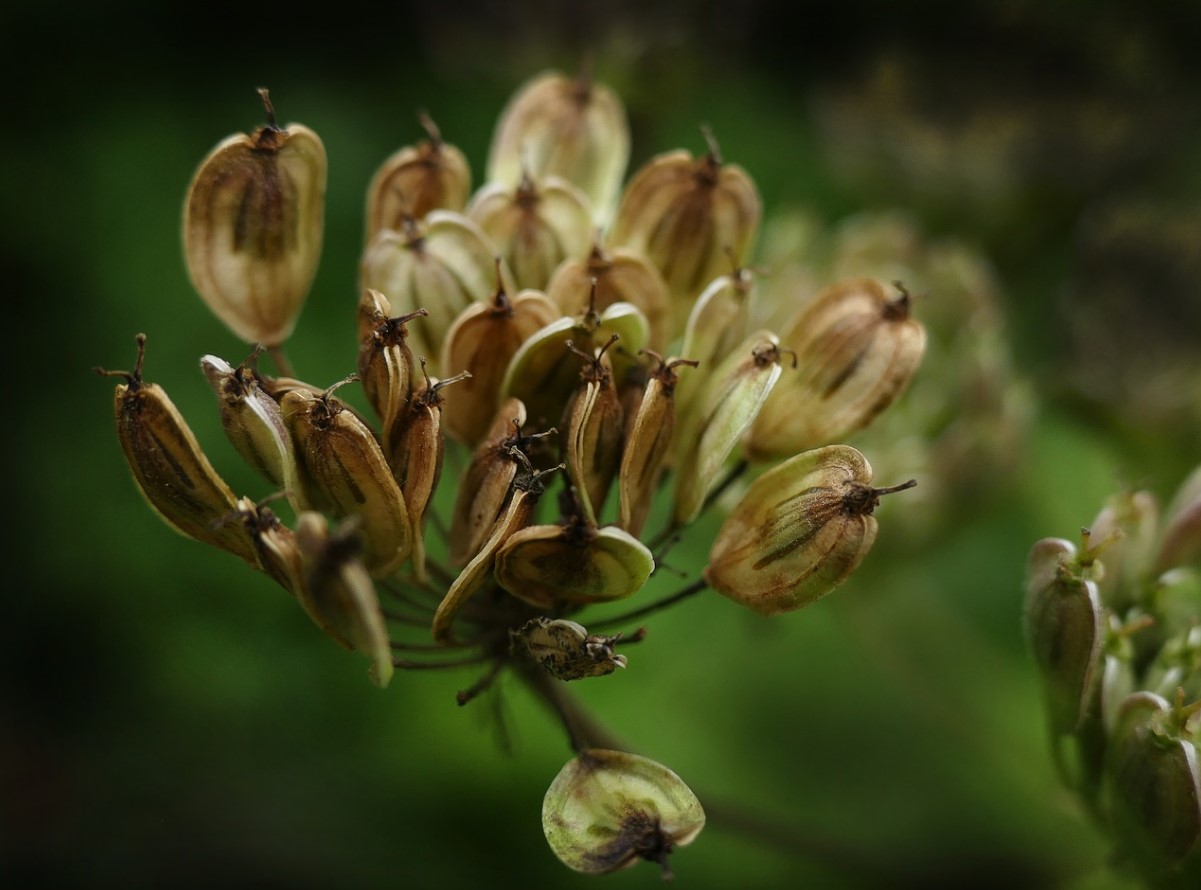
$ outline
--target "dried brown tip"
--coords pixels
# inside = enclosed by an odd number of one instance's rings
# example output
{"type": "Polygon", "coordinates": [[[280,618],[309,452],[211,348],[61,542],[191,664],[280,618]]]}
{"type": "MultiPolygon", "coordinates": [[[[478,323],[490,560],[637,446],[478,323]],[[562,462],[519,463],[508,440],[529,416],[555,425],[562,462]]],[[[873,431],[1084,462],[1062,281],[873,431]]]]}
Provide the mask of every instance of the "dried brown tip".
{"type": "Polygon", "coordinates": [[[135,388],[143,382],[142,373],[147,337],[144,333],[140,333],[135,336],[138,350],[134,372],[122,371],[113,371],[107,370],[100,366],[93,367],[93,372],[100,376],[125,378],[128,385],[135,388]]]}
{"type": "Polygon", "coordinates": [[[436,124],[425,110],[420,110],[417,116],[419,122],[428,135],[431,145],[436,149],[441,147],[442,141],[440,130],[436,124]]]}
{"type": "Polygon", "coordinates": [[[262,102],[267,118],[267,126],[272,130],[276,131],[280,130],[277,123],[276,114],[273,104],[270,98],[268,88],[260,87],[257,92],[262,102]]]}

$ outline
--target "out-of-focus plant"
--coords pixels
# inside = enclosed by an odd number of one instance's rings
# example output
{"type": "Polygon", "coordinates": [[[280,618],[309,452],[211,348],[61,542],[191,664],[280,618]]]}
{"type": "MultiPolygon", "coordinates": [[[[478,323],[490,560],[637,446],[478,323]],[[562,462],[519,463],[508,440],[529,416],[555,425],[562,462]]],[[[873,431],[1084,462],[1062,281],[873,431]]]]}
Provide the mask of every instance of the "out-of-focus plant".
{"type": "MultiPolygon", "coordinates": [[[[853,573],[875,543],[879,497],[916,483],[874,487],[872,468],[859,449],[836,443],[867,428],[907,389],[928,340],[908,288],[849,270],[802,301],[776,287],[765,294],[747,264],[761,225],[762,203],[751,175],[723,159],[711,133],[699,158],[682,149],[652,157],[623,184],[630,144],[622,102],[600,82],[548,72],[522,86],[499,118],[482,185],[472,191],[469,162],[425,117],[426,141],[397,150],[378,170],[369,187],[357,306],[357,350],[344,379],[315,386],[297,376],[283,350],[310,289],[322,245],[326,158],[320,137],[302,125],[280,126],[264,90],[268,122],[252,134],[224,140],[197,169],[184,211],[184,248],[191,279],[208,306],[251,350],[238,364],[210,354],[199,363],[218,400],[221,425],[237,452],[264,477],[257,498],[234,495],[166,393],[145,376],[154,361],[153,339],[140,334],[134,370],[100,372],[117,378],[115,411],[120,442],[141,493],[170,526],[203,543],[228,551],[283,586],[334,641],[369,658],[371,679],[386,688],[396,672],[479,665],[481,678],[457,697],[461,705],[486,692],[502,671],[512,671],[561,718],[575,755],[548,790],[542,817],[550,847],[572,869],[603,874],[644,859],[659,862],[698,834],[706,819],[700,801],[673,771],[617,747],[568,691],[567,682],[613,675],[630,665],[624,648],[646,636],[634,622],[710,588],[763,615],[796,610],[827,594],[853,573]],[[594,608],[638,595],[659,568],[662,555],[740,477],[755,477],[717,531],[705,566],[688,566],[680,589],[627,611],[593,615],[594,608]],[[439,483],[451,448],[462,468],[449,491],[439,483]],[[357,381],[368,410],[345,396],[357,381]]],[[[943,279],[969,275],[950,258],[943,279]]]]}

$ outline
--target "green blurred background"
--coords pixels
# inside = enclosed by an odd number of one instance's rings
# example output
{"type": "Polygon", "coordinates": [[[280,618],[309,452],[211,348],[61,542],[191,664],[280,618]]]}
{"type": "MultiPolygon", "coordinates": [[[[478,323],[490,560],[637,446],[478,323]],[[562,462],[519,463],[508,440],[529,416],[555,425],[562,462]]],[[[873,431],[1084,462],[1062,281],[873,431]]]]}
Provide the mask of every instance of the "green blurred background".
{"type": "MultiPolygon", "coordinates": [[[[7,441],[16,494],[7,525],[7,606],[0,636],[0,877],[13,886],[566,886],[657,887],[653,866],[590,880],[561,868],[542,839],[541,794],[570,754],[559,726],[514,684],[460,709],[453,694],[476,678],[470,671],[402,675],[383,693],[366,681],[364,662],[333,647],[281,591],[229,558],[172,533],[148,511],[130,480],[112,429],[112,383],[90,375],[91,366],[131,367],[135,332],[148,333],[147,377],[165,386],[237,490],[262,493],[223,439],[196,359],[210,351],[236,361],[245,351],[197,300],[184,275],[178,232],[181,201],[196,164],[221,137],[261,123],[255,87],[269,85],[282,121],[302,121],[323,136],[330,158],[325,255],[290,353],[303,377],[323,384],[352,370],[355,281],[366,182],[387,153],[420,137],[415,114],[425,108],[481,172],[495,117],[520,82],[548,66],[574,70],[584,55],[628,103],[635,166],[669,147],[701,151],[700,123],[758,180],[769,216],[797,208],[826,228],[855,213],[903,208],[928,239],[955,238],[993,263],[1013,362],[1035,406],[1004,471],[984,464],[919,533],[908,533],[903,497],[881,509],[880,546],[838,594],[803,612],[768,622],[708,594],[657,617],[622,675],[579,685],[578,693],[632,748],[670,765],[712,806],[711,826],[673,861],[680,887],[1127,886],[1106,871],[1107,846],[1054,780],[1034,677],[1019,629],[1024,553],[1038,536],[1072,536],[1121,485],[1145,486],[1165,498],[1201,455],[1201,163],[1196,48],[1201,6],[1173,2],[795,3],[525,2],[382,5],[350,0],[316,11],[215,1],[197,9],[129,0],[98,4],[15,1],[0,16],[7,79],[2,226],[11,386],[7,441]]],[[[710,516],[670,561],[695,572],[717,523],[710,516]]]]}

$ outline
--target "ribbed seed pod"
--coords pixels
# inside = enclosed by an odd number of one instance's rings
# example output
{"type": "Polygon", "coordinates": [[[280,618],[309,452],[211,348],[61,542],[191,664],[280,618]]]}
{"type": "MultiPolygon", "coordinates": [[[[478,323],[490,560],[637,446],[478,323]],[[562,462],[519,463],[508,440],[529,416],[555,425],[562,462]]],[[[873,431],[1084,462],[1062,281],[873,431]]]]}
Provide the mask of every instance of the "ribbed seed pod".
{"type": "MultiPolygon", "coordinates": [[[[681,352],[707,370],[715,368],[747,337],[750,314],[750,304],[755,282],[753,271],[735,266],[733,270],[714,279],[698,297],[688,317],[681,352]]],[[[699,390],[704,377],[689,374],[676,391],[677,403],[682,413],[687,413],[689,403],[699,390]]]]}
{"type": "Polygon", "coordinates": [[[357,359],[358,375],[368,400],[381,423],[381,440],[387,455],[401,433],[413,388],[413,355],[408,343],[408,324],[416,319],[428,316],[427,310],[421,308],[405,315],[391,317],[391,302],[380,292],[368,289],[360,300],[357,315],[359,346],[357,359]]]}
{"type": "Polygon", "coordinates": [[[629,132],[624,105],[614,92],[585,74],[573,79],[556,72],[547,72],[530,79],[516,92],[500,115],[490,149],[487,170],[489,180],[516,187],[526,173],[538,179],[553,175],[561,177],[583,191],[600,221],[609,218],[629,157],[629,132]]]}
{"type": "Polygon", "coordinates": [[[889,488],[873,488],[871,467],[861,453],[848,446],[832,445],[798,455],[758,477],[726,519],[716,537],[704,575],[711,588],[765,616],[796,610],[817,600],[843,583],[858,567],[876,539],[877,522],[872,514],[881,496],[915,486],[913,481],[889,488]]]}
{"type": "Polygon", "coordinates": [[[550,471],[538,471],[529,466],[528,459],[515,447],[513,453],[523,465],[513,482],[513,490],[505,511],[492,527],[488,540],[454,580],[436,610],[431,629],[436,642],[447,643],[452,639],[453,623],[458,613],[473,595],[491,580],[498,552],[510,536],[527,526],[533,518],[536,505],[545,490],[541,477],[550,471]]]}
{"type": "Polygon", "coordinates": [[[450,531],[450,564],[460,568],[477,554],[486,542],[492,528],[504,508],[520,463],[511,450],[521,447],[520,431],[526,420],[525,406],[519,399],[508,399],[499,410],[485,439],[476,449],[458,487],[450,531]]]}
{"type": "Polygon", "coordinates": [[[589,634],[586,628],[574,621],[539,617],[531,620],[515,631],[510,631],[510,648],[512,653],[529,659],[557,679],[567,681],[607,675],[627,666],[627,657],[613,651],[622,634],[607,636],[589,634]]]}
{"type": "Polygon", "coordinates": [[[628,423],[619,474],[620,526],[636,538],[640,536],[645,523],[664,468],[671,454],[676,415],[675,392],[678,379],[675,369],[681,366],[697,367],[698,362],[678,358],[665,361],[658,359],[659,367],[648,380],[636,413],[628,423]]]}
{"type": "Polygon", "coordinates": [[[589,308],[574,317],[562,318],[540,330],[524,342],[509,364],[501,389],[502,397],[518,397],[526,404],[531,421],[537,426],[544,428],[561,422],[564,406],[579,385],[579,359],[566,345],[569,341],[582,351],[594,349],[615,333],[620,337],[621,347],[612,358],[615,379],[622,380],[629,367],[637,363],[637,351],[646,345],[650,327],[641,311],[631,304],[616,303],[599,314],[589,308]]]}
{"type": "Polygon", "coordinates": [[[1157,574],[1174,567],[1193,564],[1201,567],[1201,467],[1197,467],[1185,481],[1174,496],[1166,514],[1165,527],[1153,570],[1157,574]]]}
{"type": "Polygon", "coordinates": [[[122,377],[126,381],[115,388],[114,411],[119,441],[137,486],[150,505],[167,524],[184,535],[230,552],[257,568],[257,556],[243,529],[225,520],[237,509],[237,500],[229,487],[212,466],[180,412],[159,385],[145,382],[142,376],[146,339],[145,334],[138,334],[138,359],[133,372],[96,370],[99,375],[122,377]]]}
{"type": "Polygon", "coordinates": [[[390,642],[385,621],[371,577],[359,558],[363,542],[358,532],[359,520],[351,519],[331,533],[324,517],[316,512],[302,512],[298,517],[296,541],[303,557],[304,579],[301,602],[314,622],[344,648],[361,652],[371,660],[370,677],[381,689],[389,684],[393,671],[390,642]]]}
{"type": "Polygon", "coordinates": [[[290,392],[282,401],[281,410],[292,436],[297,457],[297,510],[324,509],[340,517],[358,516],[363,543],[363,561],[374,577],[385,577],[395,572],[408,558],[412,550],[413,535],[405,500],[373,433],[332,394],[338,383],[318,398],[302,391],[290,392]]]}
{"type": "Polygon", "coordinates": [[[621,461],[624,421],[621,401],[614,386],[612,368],[606,353],[620,338],[614,333],[608,341],[596,349],[594,354],[576,350],[571,340],[566,345],[584,359],[584,365],[580,372],[580,383],[568,404],[564,414],[564,459],[582,517],[589,523],[595,525],[621,461]]]}
{"type": "Polygon", "coordinates": [[[498,550],[495,565],[495,580],[512,595],[539,608],[549,609],[560,603],[583,604],[612,601],[628,597],[640,590],[654,569],[654,557],[645,546],[625,531],[613,526],[599,528],[585,521],[570,521],[563,525],[532,525],[512,533],[498,550]]]}
{"type": "Polygon", "coordinates": [[[904,391],[920,363],[925,347],[925,329],[910,315],[910,296],[901,288],[899,297],[890,297],[879,280],[863,278],[835,284],[804,306],[781,336],[781,343],[796,352],[798,369],[773,393],[747,439],[747,456],[754,460],[785,457],[826,442],[836,441],[865,427],[904,391]]]}
{"type": "Polygon", "coordinates": [[[488,236],[513,273],[517,287],[544,291],[554,271],[564,260],[583,256],[587,253],[592,239],[593,221],[586,198],[568,182],[557,177],[550,177],[536,182],[527,175],[516,187],[494,184],[482,187],[472,198],[466,213],[488,236]]]}
{"type": "Polygon", "coordinates": [[[661,865],[665,877],[671,876],[667,858],[676,848],[692,843],[705,824],[705,813],[698,799],[683,781],[668,768],[647,758],[622,752],[591,748],[583,751],[565,765],[547,790],[542,809],[543,829],[551,849],[565,865],[584,874],[607,874],[632,865],[641,859],[661,865]]]}
{"type": "Polygon", "coordinates": [[[383,162],[374,175],[367,192],[366,242],[370,242],[380,230],[402,231],[406,216],[421,220],[431,211],[439,209],[460,212],[464,209],[471,191],[471,172],[467,159],[457,147],[442,140],[439,129],[427,115],[423,114],[418,117],[429,138],[400,149],[383,162]]]}
{"type": "MultiPolygon", "coordinates": [[[[421,584],[426,580],[423,520],[441,474],[444,454],[444,439],[441,422],[444,399],[440,392],[446,386],[470,378],[471,374],[465,371],[453,377],[433,381],[425,374],[425,386],[414,395],[408,410],[408,418],[394,449],[387,455],[395,477],[402,488],[412,534],[412,558],[415,576],[421,584]]],[[[425,373],[426,362],[422,359],[422,368],[425,373]]]]}
{"type": "Polygon", "coordinates": [[[713,370],[696,396],[690,409],[682,418],[677,453],[674,523],[678,526],[691,522],[697,517],[709,492],[718,482],[719,472],[757,416],[781,374],[781,352],[775,335],[761,330],[746,340],[713,370]]]}
{"type": "Polygon", "coordinates": [[[487,433],[501,402],[501,388],[508,365],[523,343],[542,329],[563,316],[556,306],[537,290],[523,290],[510,300],[502,283],[499,279],[497,289],[489,303],[473,303],[458,318],[447,333],[442,354],[442,366],[446,371],[463,369],[471,375],[456,391],[456,396],[444,409],[443,418],[447,431],[458,440],[472,446],[478,444],[487,433]]]}
{"type": "Polygon", "coordinates": [[[1038,541],[1031,550],[1027,563],[1026,593],[1024,615],[1025,632],[1040,674],[1051,731],[1056,734],[1075,732],[1084,719],[1101,658],[1105,627],[1100,598],[1096,583],[1087,577],[1078,561],[1076,547],[1064,539],[1049,538],[1038,541]]]}
{"type": "Polygon", "coordinates": [[[557,268],[546,287],[546,295],[559,306],[562,315],[576,315],[590,300],[594,311],[600,312],[616,303],[623,302],[636,306],[646,318],[650,329],[647,346],[657,351],[664,350],[671,337],[670,294],[658,270],[639,254],[621,248],[608,252],[596,241],[588,258],[568,258],[557,268]]]}
{"type": "Polygon", "coordinates": [[[266,90],[260,90],[269,122],[250,135],[236,134],[219,143],[199,166],[186,197],[183,221],[184,252],[190,279],[206,304],[235,334],[246,342],[277,346],[289,337],[313,281],[321,251],[327,162],[324,148],[316,133],[297,123],[279,128],[266,90]]]}
{"type": "Polygon", "coordinates": [[[1139,598],[1144,580],[1149,580],[1150,567],[1158,539],[1159,505],[1156,498],[1147,491],[1124,491],[1110,497],[1089,526],[1090,542],[1104,542],[1104,571],[1094,573],[1101,602],[1123,615],[1139,598]]]}
{"type": "Polygon", "coordinates": [[[303,599],[304,587],[303,558],[294,532],[282,523],[274,512],[263,502],[256,503],[248,498],[239,498],[236,513],[230,520],[240,522],[252,542],[258,558],[259,565],[265,573],[291,594],[303,599]]]}
{"type": "Polygon", "coordinates": [[[254,356],[235,368],[217,356],[205,355],[200,361],[202,371],[218,398],[222,426],[230,442],[245,461],[280,490],[292,488],[295,470],[292,443],[277,402],[263,389],[256,371],[250,363],[254,356]]]}
{"type": "Polygon", "coordinates": [[[708,134],[709,152],[699,160],[683,149],[655,156],[634,175],[623,192],[608,240],[610,247],[624,247],[647,257],[663,276],[672,297],[672,330],[681,330],[693,303],[704,287],[725,270],[727,249],[739,257],[749,255],[762,215],[762,202],[752,178],[740,167],[722,163],[716,144],[708,134]]]}
{"type": "MultiPolygon", "coordinates": [[[[406,217],[401,231],[381,230],[366,248],[360,264],[360,285],[362,289],[375,289],[387,295],[393,310],[403,316],[425,307],[429,317],[414,320],[409,327],[415,354],[427,356],[434,374],[440,373],[434,366],[440,356],[443,340],[454,321],[472,302],[487,301],[494,290],[496,251],[490,239],[475,222],[458,212],[434,210],[421,221],[406,217]]],[[[515,292],[510,273],[502,263],[502,274],[507,290],[515,292]]]]}

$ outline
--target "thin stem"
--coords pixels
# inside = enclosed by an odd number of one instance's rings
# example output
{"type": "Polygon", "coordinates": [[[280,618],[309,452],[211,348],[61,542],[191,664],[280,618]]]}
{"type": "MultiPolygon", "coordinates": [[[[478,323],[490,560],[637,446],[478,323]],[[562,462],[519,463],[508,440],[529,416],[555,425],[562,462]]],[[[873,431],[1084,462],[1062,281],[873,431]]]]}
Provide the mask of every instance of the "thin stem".
{"type": "Polygon", "coordinates": [[[724,494],[726,490],[746,472],[749,467],[748,461],[741,458],[720,483],[709,492],[704,501],[701,509],[702,513],[706,510],[724,494]]]}
{"type": "Polygon", "coordinates": [[[621,623],[627,623],[634,620],[659,611],[700,592],[708,587],[707,581],[703,578],[699,578],[691,584],[671,595],[641,608],[615,616],[608,617],[592,623],[592,627],[603,627],[621,623]]]}
{"type": "Polygon", "coordinates": [[[288,377],[294,377],[295,373],[290,361],[281,345],[277,345],[266,348],[272,358],[277,370],[277,376],[288,377]]]}
{"type": "Polygon", "coordinates": [[[595,747],[617,750],[624,750],[622,743],[588,713],[568,690],[563,682],[555,679],[535,665],[526,665],[520,671],[522,677],[537,696],[561,721],[568,735],[569,743],[573,751],[578,752],[595,747]]]}
{"type": "Polygon", "coordinates": [[[487,672],[478,679],[472,686],[465,690],[460,690],[456,695],[456,701],[462,707],[492,686],[505,664],[505,660],[497,658],[487,672]]]}
{"type": "Polygon", "coordinates": [[[430,626],[430,619],[408,615],[385,608],[381,608],[381,612],[387,620],[408,626],[419,627],[428,629],[430,626]]]}
{"type": "Polygon", "coordinates": [[[488,660],[490,656],[482,654],[474,657],[437,662],[421,662],[408,659],[393,659],[393,666],[402,669],[425,670],[453,668],[480,664],[488,660]]]}

